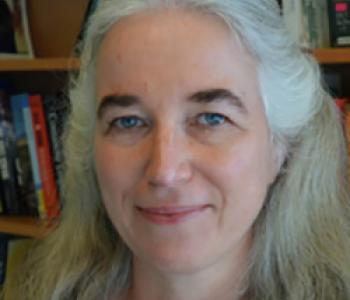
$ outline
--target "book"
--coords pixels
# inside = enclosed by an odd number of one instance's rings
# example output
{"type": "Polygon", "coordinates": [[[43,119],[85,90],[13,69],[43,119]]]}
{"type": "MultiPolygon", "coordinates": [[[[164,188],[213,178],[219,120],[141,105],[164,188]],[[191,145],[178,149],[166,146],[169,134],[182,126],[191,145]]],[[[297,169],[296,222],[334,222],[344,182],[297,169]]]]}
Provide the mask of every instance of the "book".
{"type": "Polygon", "coordinates": [[[38,216],[38,211],[37,206],[38,202],[34,183],[31,160],[30,157],[28,141],[26,133],[25,126],[24,116],[22,110],[22,106],[25,106],[25,102],[27,101],[27,94],[18,94],[10,97],[12,116],[15,133],[15,140],[17,151],[17,156],[18,160],[17,165],[17,170],[19,181],[19,194],[25,205],[25,214],[31,216],[38,216]],[[22,101],[24,102],[22,105],[22,101]]]}
{"type": "Polygon", "coordinates": [[[41,95],[29,95],[29,101],[32,117],[32,124],[34,132],[34,137],[39,166],[39,173],[41,178],[44,196],[44,201],[47,218],[52,219],[58,217],[60,210],[60,205],[57,188],[55,181],[55,178],[52,157],[45,118],[45,114],[41,95]]]}
{"type": "Polygon", "coordinates": [[[63,124],[65,124],[69,105],[69,101],[67,97],[61,93],[57,93],[53,94],[48,94],[44,96],[44,106],[46,118],[48,126],[50,143],[52,147],[52,154],[55,172],[56,177],[56,181],[59,193],[61,195],[62,188],[63,166],[63,148],[62,144],[63,124]]]}
{"type": "Polygon", "coordinates": [[[19,203],[20,199],[18,196],[17,191],[16,159],[16,153],[14,137],[14,132],[11,120],[8,96],[6,91],[4,88],[0,88],[0,168],[1,172],[0,175],[1,182],[3,203],[2,204],[5,214],[12,215],[20,214],[20,207],[19,203]]]}
{"type": "Polygon", "coordinates": [[[0,58],[19,58],[17,57],[26,58],[33,58],[33,49],[31,41],[30,34],[27,12],[26,0],[0,0],[0,58]]]}
{"type": "Polygon", "coordinates": [[[323,48],[330,46],[329,35],[328,12],[327,0],[283,0],[283,15],[287,29],[291,37],[303,48],[323,48]]]}
{"type": "Polygon", "coordinates": [[[285,24],[288,32],[292,39],[296,42],[302,47],[308,48],[309,47],[307,23],[305,17],[303,4],[303,0],[283,0],[282,11],[285,24]]]}
{"type": "Polygon", "coordinates": [[[329,17],[330,31],[330,35],[331,45],[334,47],[342,47],[350,45],[350,0],[328,0],[329,17]]]}
{"type": "Polygon", "coordinates": [[[11,132],[12,130],[8,123],[0,118],[0,166],[1,174],[0,174],[2,193],[2,205],[5,214],[10,215],[16,215],[20,213],[19,209],[16,185],[15,178],[15,162],[14,157],[11,153],[12,144],[11,141],[11,132]]]}
{"type": "Polygon", "coordinates": [[[346,98],[335,98],[334,100],[336,104],[336,105],[340,111],[342,115],[346,113],[346,106],[348,102],[348,99],[346,98]]]}
{"type": "Polygon", "coordinates": [[[330,43],[329,36],[328,8],[327,4],[327,0],[303,0],[303,10],[305,15],[308,43],[309,48],[324,48],[329,47],[330,43]]]}
{"type": "Polygon", "coordinates": [[[38,157],[36,149],[36,144],[34,135],[34,131],[32,123],[32,116],[29,104],[29,95],[27,94],[22,96],[21,105],[24,122],[25,130],[27,138],[29,150],[31,164],[34,183],[36,195],[37,203],[37,208],[38,214],[40,218],[45,219],[47,216],[45,205],[42,182],[39,170],[39,166],[38,157]]]}

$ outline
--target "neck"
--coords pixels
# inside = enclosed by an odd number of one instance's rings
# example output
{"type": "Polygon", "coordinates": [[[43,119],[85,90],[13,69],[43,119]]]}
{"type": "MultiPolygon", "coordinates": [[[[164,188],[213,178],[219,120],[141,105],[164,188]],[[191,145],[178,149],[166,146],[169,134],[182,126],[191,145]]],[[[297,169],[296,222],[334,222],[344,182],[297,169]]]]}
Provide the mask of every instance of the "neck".
{"type": "Polygon", "coordinates": [[[131,288],[127,292],[123,299],[128,300],[207,300],[217,299],[224,300],[243,300],[244,285],[243,281],[247,271],[248,251],[242,251],[227,259],[223,259],[199,270],[184,273],[178,272],[171,272],[152,268],[151,266],[143,263],[134,257],[133,266],[133,275],[131,288]]]}

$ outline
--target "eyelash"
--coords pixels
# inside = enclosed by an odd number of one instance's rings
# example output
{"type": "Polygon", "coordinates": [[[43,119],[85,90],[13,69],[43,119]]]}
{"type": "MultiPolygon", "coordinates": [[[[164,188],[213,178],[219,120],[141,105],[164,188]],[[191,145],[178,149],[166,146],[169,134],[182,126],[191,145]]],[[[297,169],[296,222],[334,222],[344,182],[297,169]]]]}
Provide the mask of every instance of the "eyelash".
{"type": "MultiPolygon", "coordinates": [[[[137,116],[129,115],[131,116],[125,116],[116,118],[111,121],[108,126],[109,130],[115,128],[120,131],[128,131],[139,128],[146,127],[147,123],[137,116]],[[126,121],[133,121],[131,125],[121,123],[126,121]]],[[[227,117],[219,113],[215,113],[205,112],[197,115],[194,122],[191,122],[191,125],[197,125],[211,129],[221,126],[228,122],[229,120],[227,117]],[[214,121],[214,124],[210,124],[211,121],[214,121]],[[208,119],[209,116],[213,119],[208,119]]]]}
{"type": "Polygon", "coordinates": [[[108,128],[111,129],[116,127],[118,129],[116,130],[128,131],[138,127],[142,127],[146,126],[146,122],[145,122],[140,118],[136,116],[131,115],[129,116],[125,116],[116,118],[112,120],[109,124],[108,128]],[[123,121],[135,121],[130,126],[127,124],[122,124],[123,121]]]}

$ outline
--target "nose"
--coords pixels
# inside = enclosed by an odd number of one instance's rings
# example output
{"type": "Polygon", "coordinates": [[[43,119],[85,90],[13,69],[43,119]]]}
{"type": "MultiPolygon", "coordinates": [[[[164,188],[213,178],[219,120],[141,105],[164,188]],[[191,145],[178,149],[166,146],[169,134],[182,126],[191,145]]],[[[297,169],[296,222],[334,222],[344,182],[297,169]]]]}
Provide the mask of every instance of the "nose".
{"type": "Polygon", "coordinates": [[[150,151],[148,163],[146,169],[146,174],[149,185],[156,187],[175,187],[190,181],[193,175],[193,170],[191,164],[191,156],[192,154],[186,138],[177,134],[171,130],[158,130],[158,132],[154,134],[153,138],[150,142],[150,151]]]}

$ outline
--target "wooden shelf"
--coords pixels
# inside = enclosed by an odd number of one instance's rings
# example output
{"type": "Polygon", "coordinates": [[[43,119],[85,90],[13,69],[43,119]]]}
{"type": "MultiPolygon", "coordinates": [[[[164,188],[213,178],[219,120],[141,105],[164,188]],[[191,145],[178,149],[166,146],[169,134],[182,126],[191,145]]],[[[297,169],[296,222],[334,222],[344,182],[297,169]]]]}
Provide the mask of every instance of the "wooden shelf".
{"type": "MultiPolygon", "coordinates": [[[[68,71],[77,70],[80,65],[79,58],[47,58],[25,59],[6,59],[0,58],[0,72],[20,72],[47,71],[68,71]]],[[[315,49],[310,51],[316,58],[321,64],[350,64],[350,48],[325,48],[323,49],[315,49]]]]}
{"type": "Polygon", "coordinates": [[[314,55],[319,62],[319,63],[324,64],[350,64],[350,48],[326,48],[322,49],[316,49],[312,50],[313,55],[314,55]]]}
{"type": "Polygon", "coordinates": [[[25,59],[6,59],[0,58],[0,72],[21,72],[26,71],[30,72],[37,71],[69,71],[78,69],[80,64],[79,59],[75,58],[47,58],[25,59]]]}
{"type": "Polygon", "coordinates": [[[0,216],[0,232],[10,234],[40,239],[46,236],[55,226],[55,225],[46,221],[28,217],[14,217],[0,216]]]}

